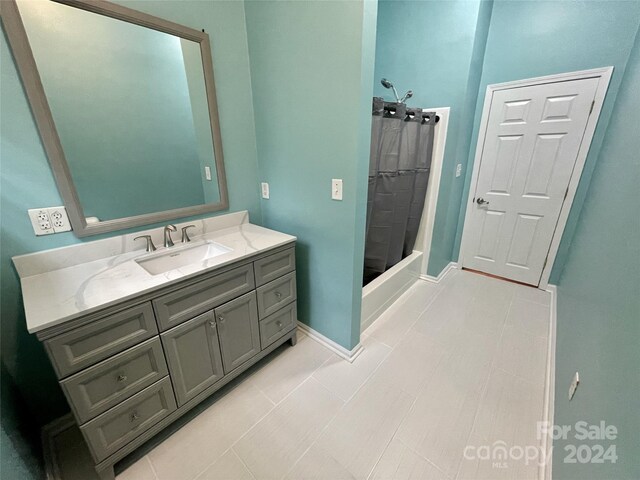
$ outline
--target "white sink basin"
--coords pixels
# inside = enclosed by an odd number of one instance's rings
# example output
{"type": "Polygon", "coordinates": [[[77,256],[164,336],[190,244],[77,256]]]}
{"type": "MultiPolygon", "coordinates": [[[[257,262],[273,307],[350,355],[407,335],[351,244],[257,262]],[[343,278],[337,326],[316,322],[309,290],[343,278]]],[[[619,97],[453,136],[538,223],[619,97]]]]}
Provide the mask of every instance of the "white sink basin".
{"type": "Polygon", "coordinates": [[[157,253],[153,253],[135,260],[139,265],[152,275],[157,275],[192,264],[202,262],[220,255],[230,252],[232,249],[210,241],[193,242],[185,246],[172,247],[157,253]]]}

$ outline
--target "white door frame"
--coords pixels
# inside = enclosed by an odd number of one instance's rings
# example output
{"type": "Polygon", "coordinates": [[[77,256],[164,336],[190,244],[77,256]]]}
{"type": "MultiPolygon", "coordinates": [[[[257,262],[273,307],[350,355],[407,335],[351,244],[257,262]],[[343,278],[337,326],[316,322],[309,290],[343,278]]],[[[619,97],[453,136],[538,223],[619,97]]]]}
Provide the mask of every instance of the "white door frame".
{"type": "Polygon", "coordinates": [[[610,66],[596,69],[565,73],[488,85],[486,90],[476,149],[464,223],[459,261],[460,265],[464,265],[464,255],[466,243],[471,239],[465,237],[465,227],[469,222],[472,210],[472,202],[475,193],[486,135],[491,104],[494,92],[502,90],[566,81],[594,78],[599,78],[595,96],[593,110],[587,121],[583,137],[569,183],[566,197],[563,202],[556,227],[551,242],[545,266],[542,272],[538,288],[546,289],[562,236],[575,195],[603,104],[614,67],[610,66]]]}

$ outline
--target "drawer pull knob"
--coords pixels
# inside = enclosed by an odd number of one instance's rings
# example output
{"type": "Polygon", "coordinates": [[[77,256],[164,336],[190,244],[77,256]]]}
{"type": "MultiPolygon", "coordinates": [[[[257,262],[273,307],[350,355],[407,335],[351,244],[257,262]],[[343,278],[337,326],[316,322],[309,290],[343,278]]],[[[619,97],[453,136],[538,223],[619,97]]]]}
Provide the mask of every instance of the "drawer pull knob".
{"type": "Polygon", "coordinates": [[[117,378],[117,381],[121,383],[126,381],[127,380],[127,376],[123,374],[119,374],[117,378]]]}
{"type": "Polygon", "coordinates": [[[278,291],[277,292],[276,290],[275,295],[278,300],[281,299],[282,295],[282,293],[278,291]]]}
{"type": "Polygon", "coordinates": [[[284,324],[280,321],[276,321],[276,324],[279,329],[281,329],[283,325],[284,324]]]}
{"type": "Polygon", "coordinates": [[[133,411],[130,417],[130,421],[133,422],[134,422],[140,418],[138,413],[137,411],[133,411]]]}

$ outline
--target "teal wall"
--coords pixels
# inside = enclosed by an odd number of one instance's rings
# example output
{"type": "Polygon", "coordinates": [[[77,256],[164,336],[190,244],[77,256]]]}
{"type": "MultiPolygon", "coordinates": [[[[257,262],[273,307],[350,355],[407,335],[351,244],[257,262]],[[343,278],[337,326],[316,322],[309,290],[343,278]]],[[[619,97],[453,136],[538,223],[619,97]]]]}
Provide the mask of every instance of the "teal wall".
{"type": "Polygon", "coordinates": [[[33,423],[11,378],[7,373],[4,364],[0,364],[0,477],[7,479],[36,480],[44,477],[40,438],[38,426],[33,423]]]}
{"type": "Polygon", "coordinates": [[[555,423],[561,425],[573,425],[581,419],[595,425],[602,421],[617,427],[619,434],[617,441],[597,441],[604,446],[617,443],[617,464],[567,464],[563,462],[565,442],[555,442],[553,472],[555,480],[576,479],[640,479],[640,375],[638,369],[640,362],[640,249],[640,197],[637,192],[640,181],[640,136],[637,129],[640,124],[640,33],[638,33],[617,97],[583,208],[576,225],[575,234],[558,287],[555,423]],[[573,400],[569,403],[567,396],[569,383],[575,371],[580,371],[581,384],[573,400]]]}
{"type": "Polygon", "coordinates": [[[359,342],[366,180],[370,135],[370,110],[375,19],[375,2],[275,1],[245,1],[258,152],[261,180],[270,183],[270,199],[262,202],[264,225],[297,236],[299,319],[349,350],[359,342]],[[332,177],[344,180],[344,201],[334,201],[330,198],[332,177]]]}
{"type": "Polygon", "coordinates": [[[381,86],[380,79],[387,78],[393,82],[401,96],[408,90],[413,90],[414,96],[407,101],[408,105],[418,107],[451,107],[447,138],[430,256],[428,273],[435,276],[451,261],[464,177],[454,177],[457,163],[466,164],[485,43],[491,15],[491,2],[476,0],[436,0],[420,1],[380,0],[378,12],[374,94],[393,101],[393,92],[381,86]]]}
{"type": "Polygon", "coordinates": [[[420,2],[396,0],[380,0],[379,6],[374,94],[392,100],[392,94],[378,83],[384,76],[394,82],[401,94],[412,88],[415,96],[407,102],[413,107],[451,106],[451,113],[429,263],[429,275],[436,275],[450,262],[458,258],[475,151],[486,86],[490,84],[551,74],[614,65],[615,71],[551,276],[551,283],[557,282],[565,261],[577,220],[603,138],[640,18],[640,2],[595,0],[581,1],[536,1],[502,0],[497,2],[430,0],[420,2]],[[455,168],[458,163],[462,164],[463,177],[455,178],[455,168]]]}
{"type": "Polygon", "coordinates": [[[588,189],[590,180],[611,114],[613,106],[640,20],[640,1],[537,1],[504,0],[494,3],[475,114],[475,118],[464,188],[460,199],[458,227],[452,259],[458,257],[466,204],[460,200],[467,198],[471,179],[472,165],[486,86],[490,84],[559,73],[614,65],[615,69],[595,134],[552,273],[551,283],[556,283],[564,265],[578,217],[588,189]]]}
{"type": "MultiPolygon", "coordinates": [[[[106,220],[204,204],[203,178],[204,172],[201,168],[185,67],[180,39],[167,34],[56,3],[36,1],[21,3],[21,13],[38,68],[71,173],[86,215],[106,220]]],[[[213,152],[211,148],[208,155],[212,166],[213,152]]],[[[198,43],[190,42],[198,53],[198,43]]]]}
{"type": "MultiPolygon", "coordinates": [[[[0,121],[0,213],[1,231],[0,244],[1,306],[0,317],[2,362],[35,423],[39,426],[67,410],[64,400],[46,356],[38,341],[26,331],[18,278],[11,263],[11,256],[82,242],[72,232],[42,237],[35,237],[26,212],[28,208],[54,206],[62,204],[16,71],[3,31],[0,46],[0,102],[2,107],[0,121]]],[[[220,116],[231,211],[249,210],[253,223],[262,224],[259,196],[255,136],[244,10],[243,2],[185,0],[174,1],[118,2],[158,16],[199,29],[203,28],[210,34],[220,116]]]]}

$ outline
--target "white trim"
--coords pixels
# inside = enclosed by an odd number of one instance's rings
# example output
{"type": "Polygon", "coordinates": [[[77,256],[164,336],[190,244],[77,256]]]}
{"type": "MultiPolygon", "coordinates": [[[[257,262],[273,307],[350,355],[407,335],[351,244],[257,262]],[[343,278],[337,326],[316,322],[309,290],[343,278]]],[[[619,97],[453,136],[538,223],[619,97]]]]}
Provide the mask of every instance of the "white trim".
{"type": "Polygon", "coordinates": [[[439,283],[445,278],[448,273],[454,269],[459,269],[459,264],[455,262],[450,262],[439,274],[436,278],[430,275],[425,274],[421,274],[419,278],[426,281],[434,283],[439,283]]]}
{"type": "Polygon", "coordinates": [[[464,255],[466,243],[470,241],[468,235],[465,241],[464,226],[468,224],[472,210],[471,202],[474,197],[478,178],[493,93],[500,90],[590,78],[600,78],[594,99],[594,109],[588,119],[568,187],[568,192],[561,209],[555,231],[550,244],[546,265],[542,272],[538,288],[546,290],[557,253],[588,153],[613,71],[613,66],[595,69],[551,75],[496,84],[488,85],[486,91],[473,166],[471,181],[467,201],[467,206],[463,228],[462,240],[459,256],[459,264],[464,266],[464,255]]]}
{"type": "Polygon", "coordinates": [[[351,363],[361,354],[364,349],[361,343],[358,343],[352,350],[348,350],[320,333],[299,321],[298,320],[297,326],[301,331],[315,341],[319,343],[339,356],[351,363]]]}
{"type": "Polygon", "coordinates": [[[422,266],[420,272],[426,274],[428,266],[434,227],[437,203],[438,199],[448,128],[450,113],[450,107],[438,107],[436,108],[426,108],[422,111],[435,111],[440,118],[435,127],[434,149],[432,157],[431,170],[427,190],[427,197],[425,203],[420,224],[419,233],[414,249],[419,250],[423,252],[422,266]]]}
{"type": "MultiPolygon", "coordinates": [[[[546,291],[551,294],[550,311],[547,352],[545,385],[543,419],[549,427],[553,425],[554,418],[555,378],[555,360],[556,338],[557,316],[557,287],[554,285],[547,285],[546,291]]],[[[550,434],[542,436],[542,450],[546,455],[544,464],[540,465],[539,470],[539,480],[552,480],[552,462],[553,440],[550,434]]]]}

